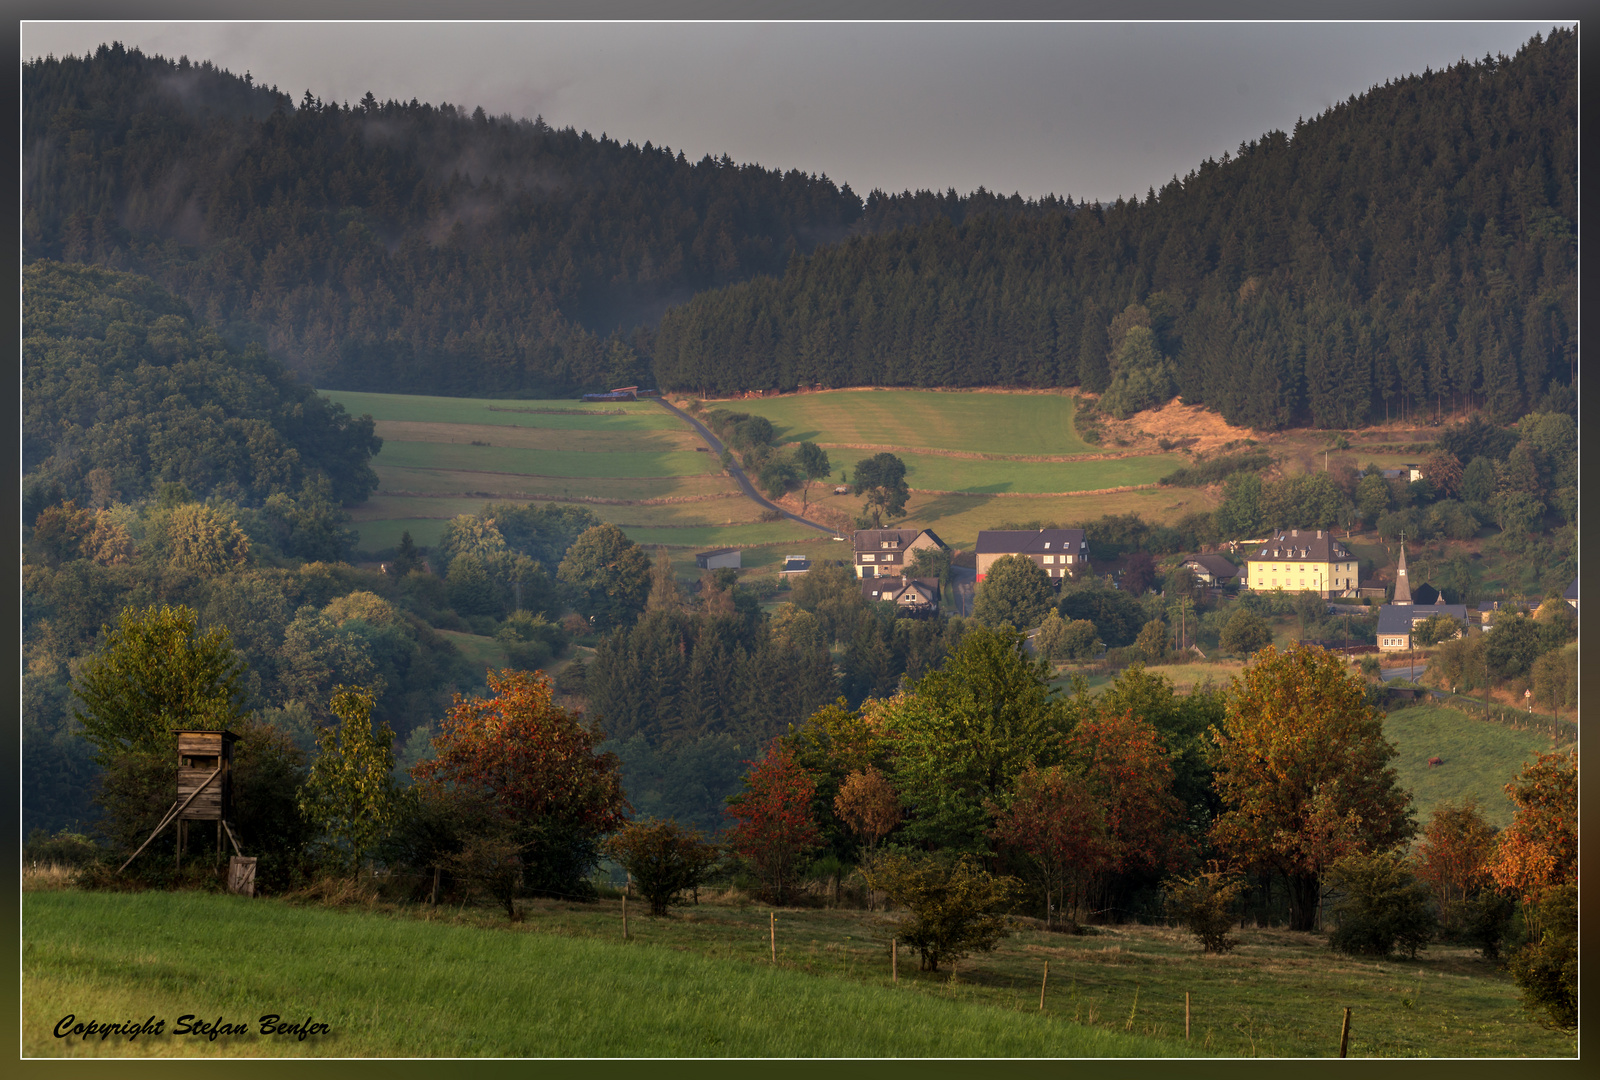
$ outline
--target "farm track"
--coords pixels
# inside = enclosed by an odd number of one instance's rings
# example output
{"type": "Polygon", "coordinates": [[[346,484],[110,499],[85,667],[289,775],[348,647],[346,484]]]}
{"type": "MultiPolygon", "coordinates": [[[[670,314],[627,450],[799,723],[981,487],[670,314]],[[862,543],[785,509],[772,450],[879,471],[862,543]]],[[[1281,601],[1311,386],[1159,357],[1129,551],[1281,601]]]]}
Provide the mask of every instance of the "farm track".
{"type": "MultiPolygon", "coordinates": [[[[836,535],[834,528],[815,522],[786,510],[763,497],[756,490],[740,466],[730,460],[728,470],[748,498],[760,505],[802,525],[821,531],[830,536],[836,535]]],[[[693,427],[707,443],[713,453],[720,455],[725,452],[723,445],[707,427],[663,398],[655,398],[657,404],[693,427]]]]}

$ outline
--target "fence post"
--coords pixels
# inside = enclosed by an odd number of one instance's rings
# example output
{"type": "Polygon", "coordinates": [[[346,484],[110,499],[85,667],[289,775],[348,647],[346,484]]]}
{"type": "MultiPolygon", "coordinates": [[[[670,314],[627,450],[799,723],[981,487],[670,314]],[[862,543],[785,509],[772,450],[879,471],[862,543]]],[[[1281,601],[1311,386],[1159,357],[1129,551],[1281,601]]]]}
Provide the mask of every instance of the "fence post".
{"type": "Polygon", "coordinates": [[[1190,1018],[1191,1014],[1190,1005],[1190,995],[1188,991],[1185,994],[1185,1039],[1187,1042],[1190,1038],[1190,1018]]]}
{"type": "Polygon", "coordinates": [[[1045,959],[1044,966],[1044,970],[1039,1007],[1041,1013],[1044,1008],[1046,991],[1048,980],[1049,961],[1045,959]]]}
{"type": "Polygon", "coordinates": [[[1349,1035],[1351,1015],[1351,1007],[1345,1007],[1343,1011],[1343,1020],[1341,1030],[1339,1057],[1342,1059],[1347,1056],[1348,1034],[1349,1035]]]}
{"type": "Polygon", "coordinates": [[[897,938],[893,938],[891,944],[891,956],[892,982],[897,982],[897,938]]]}
{"type": "Polygon", "coordinates": [[[627,895],[625,891],[622,898],[622,924],[624,940],[628,940],[628,934],[627,911],[626,909],[627,895]]]}
{"type": "Polygon", "coordinates": [[[775,912],[769,912],[769,927],[771,950],[771,962],[776,964],[775,931],[775,912]]]}

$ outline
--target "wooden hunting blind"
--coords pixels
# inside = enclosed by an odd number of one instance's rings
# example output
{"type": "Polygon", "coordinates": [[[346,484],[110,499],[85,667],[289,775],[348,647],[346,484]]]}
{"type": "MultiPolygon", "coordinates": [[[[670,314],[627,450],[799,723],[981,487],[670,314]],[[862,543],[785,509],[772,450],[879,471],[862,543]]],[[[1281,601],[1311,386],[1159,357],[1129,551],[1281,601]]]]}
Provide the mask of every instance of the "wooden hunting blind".
{"type": "Polygon", "coordinates": [[[175,801],[147,839],[123,865],[123,870],[170,824],[176,823],[175,865],[181,866],[182,857],[188,846],[190,822],[216,821],[216,856],[220,860],[225,838],[232,844],[235,855],[230,859],[229,890],[253,894],[255,858],[243,859],[229,824],[232,808],[232,771],[233,749],[240,736],[225,730],[179,730],[172,733],[176,736],[178,759],[175,801]]]}

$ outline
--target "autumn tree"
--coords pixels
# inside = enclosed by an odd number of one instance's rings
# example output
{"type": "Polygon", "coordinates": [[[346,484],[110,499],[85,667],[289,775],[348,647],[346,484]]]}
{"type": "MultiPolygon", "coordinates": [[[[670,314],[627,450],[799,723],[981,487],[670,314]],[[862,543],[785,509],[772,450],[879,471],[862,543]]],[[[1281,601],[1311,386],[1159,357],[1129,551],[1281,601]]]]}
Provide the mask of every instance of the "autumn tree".
{"type": "Polygon", "coordinates": [[[580,716],[554,704],[550,679],[542,673],[507,670],[488,674],[488,698],[457,697],[433,743],[435,756],[411,768],[425,797],[474,799],[488,810],[488,825],[515,843],[522,863],[521,886],[537,893],[560,895],[587,893],[587,874],[598,860],[600,840],[623,824],[627,810],[615,754],[596,752],[605,737],[597,727],[583,723],[580,716]]]}
{"type": "Polygon", "coordinates": [[[73,714],[104,764],[127,751],[154,752],[169,747],[172,731],[182,729],[222,730],[243,721],[244,671],[226,627],[198,630],[196,613],[186,606],[122,610],[115,626],[102,627],[106,645],[81,666],[74,690],[81,704],[73,714]]]}
{"type": "Polygon", "coordinates": [[[1105,874],[1173,870],[1184,859],[1186,845],[1175,831],[1184,809],[1173,793],[1173,769],[1157,729],[1149,719],[1129,709],[1095,711],[1083,716],[1065,739],[1065,758],[1080,770],[1102,813],[1107,844],[1099,868],[1102,881],[1105,874]]]}
{"type": "Polygon", "coordinates": [[[1075,770],[1059,765],[1042,769],[1030,764],[1019,776],[1004,806],[994,807],[995,822],[991,835],[1000,848],[1019,859],[1044,895],[1047,929],[1055,906],[1072,921],[1086,902],[1091,882],[1113,863],[1115,842],[1108,834],[1101,802],[1087,780],[1075,770]]]}
{"type": "Polygon", "coordinates": [[[652,916],[665,916],[673,904],[682,902],[682,893],[698,888],[719,862],[716,846],[706,842],[698,830],[682,828],[673,820],[630,823],[606,842],[606,853],[627,871],[633,884],[650,905],[652,916]]]}
{"type": "Polygon", "coordinates": [[[1474,798],[1469,796],[1461,806],[1448,802],[1433,809],[1416,848],[1415,857],[1418,877],[1428,885],[1439,904],[1441,923],[1445,930],[1452,933],[1461,930],[1468,904],[1490,880],[1489,860],[1494,851],[1496,831],[1483,817],[1474,798]]]}
{"type": "Polygon", "coordinates": [[[1533,939],[1539,938],[1538,904],[1543,894],[1556,887],[1576,882],[1578,849],[1577,802],[1577,749],[1541,754],[1536,761],[1525,766],[1514,782],[1504,789],[1517,808],[1513,824],[1501,833],[1487,869],[1496,884],[1520,897],[1533,939]]]}
{"type": "Polygon", "coordinates": [[[871,515],[874,528],[881,528],[884,517],[892,519],[903,515],[909,495],[909,488],[905,479],[906,468],[902,460],[890,453],[882,453],[857,462],[852,490],[855,496],[865,496],[864,510],[871,515]]]}
{"type": "Polygon", "coordinates": [[[329,842],[336,859],[352,872],[360,871],[368,852],[385,838],[396,815],[392,751],[393,733],[386,724],[372,722],[374,694],[365,688],[338,686],[329,705],[339,724],[324,728],[318,737],[318,753],[300,793],[300,810],[329,842]]]}
{"type": "Polygon", "coordinates": [[[892,786],[886,777],[870,765],[866,770],[851,773],[841,786],[835,801],[835,811],[848,827],[863,839],[869,852],[898,825],[900,818],[900,804],[892,786]]]}
{"type": "Polygon", "coordinates": [[[1279,873],[1288,880],[1291,929],[1312,930],[1323,874],[1345,854],[1389,850],[1412,833],[1410,796],[1398,786],[1391,762],[1399,753],[1383,735],[1383,714],[1367,705],[1363,679],[1346,671],[1339,657],[1312,646],[1297,645],[1281,653],[1267,645],[1233,683],[1222,725],[1213,731],[1216,789],[1223,807],[1210,832],[1220,850],[1257,869],[1279,873]]]}
{"type": "Polygon", "coordinates": [[[235,520],[215,509],[198,503],[191,503],[172,510],[166,521],[166,538],[173,562],[180,567],[207,577],[244,565],[249,559],[250,542],[235,520]]]}
{"type": "Polygon", "coordinates": [[[736,822],[727,834],[728,846],[749,860],[762,880],[765,894],[779,905],[786,901],[799,877],[805,857],[817,846],[820,836],[810,812],[815,782],[796,760],[793,750],[774,740],[761,762],[750,762],[743,792],[730,799],[726,814],[736,822]]]}

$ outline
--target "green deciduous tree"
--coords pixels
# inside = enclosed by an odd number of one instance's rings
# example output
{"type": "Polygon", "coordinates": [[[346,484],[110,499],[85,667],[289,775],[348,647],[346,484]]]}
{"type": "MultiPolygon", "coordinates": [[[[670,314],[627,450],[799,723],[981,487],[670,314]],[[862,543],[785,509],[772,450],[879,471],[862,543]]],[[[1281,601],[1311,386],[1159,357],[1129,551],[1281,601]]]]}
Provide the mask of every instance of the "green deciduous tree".
{"type": "Polygon", "coordinates": [[[339,723],[324,729],[318,738],[318,752],[301,792],[300,810],[329,842],[337,860],[352,872],[359,872],[367,854],[389,834],[396,814],[392,748],[393,732],[384,724],[372,721],[374,695],[364,688],[336,687],[330,706],[339,723]]]}
{"type": "Polygon", "coordinates": [[[195,612],[186,606],[122,610],[116,625],[103,628],[105,646],[81,666],[74,690],[81,704],[73,713],[103,764],[128,750],[155,751],[169,746],[174,729],[224,729],[243,720],[243,668],[233,649],[227,629],[219,627],[200,633],[195,612]]]}
{"type": "Polygon", "coordinates": [[[1213,860],[1209,869],[1187,876],[1174,875],[1162,885],[1165,911],[1194,935],[1206,953],[1222,954],[1231,951],[1238,942],[1228,934],[1237,916],[1235,910],[1246,885],[1246,879],[1238,871],[1224,867],[1213,860]]]}
{"type": "Polygon", "coordinates": [[[580,613],[593,617],[596,629],[606,629],[631,623],[645,607],[650,589],[650,563],[648,558],[616,525],[604,524],[584,532],[568,551],[558,570],[557,578],[570,591],[574,605],[580,613]]]}
{"type": "Polygon", "coordinates": [[[972,616],[983,625],[996,628],[1006,624],[1025,632],[1039,625],[1056,600],[1050,579],[1043,569],[1024,555],[1007,555],[997,559],[990,565],[983,581],[978,585],[972,616]]]}
{"type": "Polygon", "coordinates": [[[1272,640],[1271,629],[1263,618],[1243,606],[1238,606],[1222,630],[1219,640],[1219,647],[1225,652],[1241,656],[1247,656],[1270,644],[1272,640]]]}
{"type": "Polygon", "coordinates": [[[966,853],[952,859],[942,855],[914,856],[887,852],[863,871],[869,885],[887,894],[894,902],[910,910],[914,919],[901,925],[898,937],[920,953],[923,970],[938,971],[940,963],[957,960],[975,951],[990,951],[1009,932],[1008,919],[994,912],[1016,891],[1014,880],[989,874],[975,856],[966,853]]]}
{"type": "Polygon", "coordinates": [[[683,893],[698,888],[719,862],[716,846],[706,842],[697,830],[681,828],[674,820],[659,821],[631,822],[606,843],[606,852],[629,873],[633,884],[650,905],[652,916],[665,916],[673,904],[683,902],[683,893]]]}
{"type": "Polygon", "coordinates": [[[884,517],[892,519],[903,515],[909,495],[909,488],[905,479],[905,463],[893,454],[882,453],[857,462],[852,490],[856,496],[865,496],[865,510],[871,514],[875,528],[881,528],[884,517]]]}
{"type": "Polygon", "coordinates": [[[799,444],[794,455],[794,462],[803,477],[802,493],[803,497],[802,513],[808,505],[809,491],[811,484],[830,475],[832,467],[826,452],[813,442],[807,441],[799,444]]]}
{"type": "Polygon", "coordinates": [[[1397,949],[1412,960],[1420,949],[1425,948],[1438,926],[1427,886],[1416,877],[1400,854],[1391,851],[1346,855],[1330,867],[1329,882],[1342,895],[1331,907],[1336,925],[1328,937],[1332,949],[1349,954],[1385,957],[1397,949]]]}

